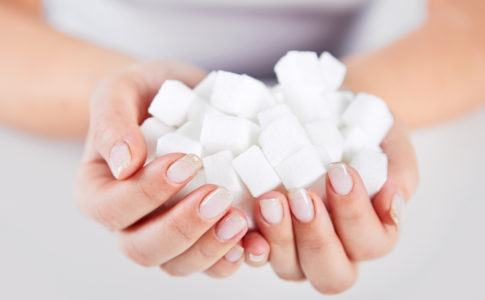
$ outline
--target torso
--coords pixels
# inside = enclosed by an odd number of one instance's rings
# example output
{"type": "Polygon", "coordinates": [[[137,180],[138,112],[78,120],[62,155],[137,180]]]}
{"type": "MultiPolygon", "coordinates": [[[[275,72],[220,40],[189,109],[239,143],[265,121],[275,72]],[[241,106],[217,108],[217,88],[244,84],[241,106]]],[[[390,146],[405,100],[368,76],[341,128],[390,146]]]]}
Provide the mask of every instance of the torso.
{"type": "Polygon", "coordinates": [[[366,1],[360,0],[198,0],[44,0],[46,18],[55,28],[144,59],[165,58],[174,58],[194,63],[208,69],[223,69],[260,76],[271,75],[273,63],[287,51],[295,49],[321,51],[326,49],[338,52],[339,39],[343,38],[348,24],[353,16],[366,1]]]}

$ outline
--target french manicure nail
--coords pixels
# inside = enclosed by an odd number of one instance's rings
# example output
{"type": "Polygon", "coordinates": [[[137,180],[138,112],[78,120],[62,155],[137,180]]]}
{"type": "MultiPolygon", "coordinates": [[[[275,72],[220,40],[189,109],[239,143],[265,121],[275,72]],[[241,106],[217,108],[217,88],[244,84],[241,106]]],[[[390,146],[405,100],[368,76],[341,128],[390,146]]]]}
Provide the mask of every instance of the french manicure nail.
{"type": "Polygon", "coordinates": [[[121,141],[114,145],[110,152],[109,157],[109,166],[114,177],[118,179],[123,171],[130,165],[132,157],[130,149],[127,143],[123,141],[121,141]]]}
{"type": "Polygon", "coordinates": [[[307,191],[304,189],[293,189],[289,191],[289,197],[291,210],[293,214],[299,221],[304,222],[309,222],[313,220],[314,216],[314,209],[313,202],[307,191]]]}
{"type": "Polygon", "coordinates": [[[200,158],[193,154],[188,154],[173,163],[169,168],[167,172],[167,176],[170,181],[174,183],[180,183],[184,182],[188,179],[193,176],[202,168],[202,164],[200,158]]]}
{"type": "Polygon", "coordinates": [[[343,196],[348,195],[352,191],[353,185],[353,181],[351,176],[348,171],[346,166],[342,163],[335,163],[330,165],[328,172],[329,179],[332,186],[336,193],[343,196]]]}
{"type": "Polygon", "coordinates": [[[390,214],[392,219],[396,226],[398,226],[401,224],[403,216],[406,203],[404,199],[400,194],[401,193],[396,193],[393,198],[392,200],[390,214]]]}
{"type": "Polygon", "coordinates": [[[256,263],[260,263],[264,261],[265,261],[266,257],[266,253],[263,253],[259,255],[254,254],[250,253],[249,253],[248,257],[251,262],[256,263]]]}
{"type": "Polygon", "coordinates": [[[218,188],[212,192],[200,203],[199,210],[200,215],[205,219],[209,220],[214,218],[218,216],[228,209],[231,205],[233,198],[231,193],[227,189],[223,188],[218,188]]]}
{"type": "Polygon", "coordinates": [[[234,213],[224,220],[217,226],[216,233],[218,237],[222,240],[226,241],[231,239],[247,227],[247,223],[246,219],[241,216],[239,213],[234,213]]]}
{"type": "Polygon", "coordinates": [[[225,258],[228,261],[233,263],[239,261],[243,255],[244,253],[244,248],[239,245],[235,245],[230,251],[226,253],[225,258]]]}
{"type": "Polygon", "coordinates": [[[261,213],[265,221],[270,224],[278,224],[281,222],[283,215],[283,208],[281,202],[281,200],[277,198],[274,198],[270,199],[264,199],[260,200],[260,205],[261,213]]]}

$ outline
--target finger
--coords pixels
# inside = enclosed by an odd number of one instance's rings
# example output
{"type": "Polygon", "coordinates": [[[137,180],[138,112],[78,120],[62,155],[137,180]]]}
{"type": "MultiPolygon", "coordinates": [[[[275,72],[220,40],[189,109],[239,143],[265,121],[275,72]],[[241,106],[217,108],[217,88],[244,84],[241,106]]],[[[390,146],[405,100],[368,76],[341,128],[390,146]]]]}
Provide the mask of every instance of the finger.
{"type": "Polygon", "coordinates": [[[279,192],[270,192],[263,195],[256,200],[258,204],[254,212],[254,216],[259,229],[262,234],[270,246],[270,263],[275,273],[281,278],[287,280],[300,280],[304,278],[299,265],[293,231],[290,209],[285,195],[279,192]]]}
{"type": "Polygon", "coordinates": [[[354,265],[348,258],[342,245],[333,227],[332,222],[323,202],[319,197],[302,189],[298,189],[289,191],[289,196],[290,206],[293,218],[293,225],[298,254],[301,267],[305,276],[318,291],[325,294],[334,294],[339,293],[349,288],[354,282],[356,278],[356,270],[354,265]]]}
{"type": "Polygon", "coordinates": [[[95,159],[98,154],[107,162],[114,177],[118,179],[126,179],[142,166],[146,158],[146,147],[144,139],[138,127],[141,122],[147,115],[147,107],[165,79],[179,79],[192,86],[203,78],[204,73],[200,70],[180,63],[172,62],[142,64],[126,70],[112,78],[106,80],[98,86],[92,98],[90,114],[90,128],[89,135],[93,148],[97,153],[90,152],[86,154],[87,159],[95,159]]]}
{"type": "Polygon", "coordinates": [[[337,163],[330,165],[327,175],[327,193],[328,201],[332,214],[333,224],[350,258],[357,261],[373,259],[382,256],[390,251],[394,245],[397,238],[397,234],[389,234],[385,230],[372,205],[365,187],[358,173],[351,167],[343,163],[337,163]]]}
{"type": "Polygon", "coordinates": [[[415,191],[419,180],[419,174],[417,165],[416,156],[408,135],[400,123],[397,122],[384,141],[381,146],[388,157],[389,162],[388,173],[388,179],[385,185],[373,200],[374,209],[384,225],[385,229],[391,232],[396,230],[401,221],[406,201],[405,200],[410,198],[415,191]]]}
{"type": "Polygon", "coordinates": [[[165,263],[161,266],[163,270],[172,275],[181,276],[185,276],[193,273],[205,271],[218,261],[241,240],[248,228],[246,217],[242,212],[236,209],[232,209],[217,225],[207,232],[193,245],[183,253],[165,263]]]}
{"type": "Polygon", "coordinates": [[[223,278],[228,277],[235,273],[242,263],[244,259],[244,249],[241,245],[241,243],[239,243],[226,253],[224,257],[220,259],[217,263],[212,266],[204,272],[209,276],[215,278],[223,278]]]}
{"type": "Polygon", "coordinates": [[[78,184],[79,193],[77,202],[81,210],[96,220],[112,230],[120,230],[130,226],[159,207],[182,188],[185,184],[191,180],[202,167],[200,159],[193,155],[171,154],[159,158],[149,164],[129,179],[122,181],[114,181],[109,178],[109,171],[103,162],[84,165],[81,169],[78,184]]]}
{"type": "Polygon", "coordinates": [[[150,266],[161,265],[179,255],[188,249],[200,239],[217,221],[221,219],[230,208],[232,200],[231,194],[225,188],[217,188],[212,185],[206,185],[194,191],[168,211],[162,211],[147,218],[131,227],[120,234],[120,244],[123,251],[133,260],[143,266],[150,266]]]}
{"type": "Polygon", "coordinates": [[[243,245],[245,249],[245,253],[246,255],[245,260],[247,264],[253,267],[259,267],[264,265],[267,263],[270,251],[270,247],[268,243],[260,233],[256,232],[250,232],[244,237],[243,241],[243,245]]]}

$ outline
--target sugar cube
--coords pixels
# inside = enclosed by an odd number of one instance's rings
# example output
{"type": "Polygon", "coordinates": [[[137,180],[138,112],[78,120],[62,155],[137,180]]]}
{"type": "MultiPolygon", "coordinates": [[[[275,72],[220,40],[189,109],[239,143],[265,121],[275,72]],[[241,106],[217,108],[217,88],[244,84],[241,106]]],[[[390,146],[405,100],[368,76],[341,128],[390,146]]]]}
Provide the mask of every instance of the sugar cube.
{"type": "Polygon", "coordinates": [[[328,88],[328,90],[337,90],[342,84],[344,80],[346,73],[346,66],[328,52],[323,52],[319,58],[323,71],[325,84],[328,88]]]}
{"type": "Polygon", "coordinates": [[[388,165],[388,160],[386,155],[382,151],[375,149],[364,148],[357,153],[351,160],[350,164],[360,175],[365,185],[369,195],[372,197],[380,190],[385,183],[387,179],[388,165]]]}
{"type": "Polygon", "coordinates": [[[185,123],[176,130],[175,132],[179,134],[189,138],[193,140],[198,141],[200,140],[201,131],[202,121],[196,120],[192,120],[185,123]]]}
{"type": "Polygon", "coordinates": [[[355,100],[351,103],[342,116],[343,123],[346,125],[357,126],[366,132],[373,143],[380,144],[393,124],[393,117],[385,102],[376,96],[364,93],[359,93],[355,98],[355,100]]]}
{"type": "Polygon", "coordinates": [[[265,127],[275,120],[285,116],[293,116],[296,118],[289,107],[285,104],[278,104],[278,105],[268,108],[262,111],[258,114],[258,119],[260,126],[264,128],[265,127]]]}
{"type": "Polygon", "coordinates": [[[210,105],[207,101],[203,100],[202,98],[196,97],[189,108],[187,115],[187,119],[189,120],[196,121],[202,121],[204,118],[206,114],[210,114],[215,113],[221,114],[222,113],[210,105]]]}
{"type": "Polygon", "coordinates": [[[259,133],[259,126],[256,124],[244,118],[225,115],[213,114],[209,114],[205,116],[202,126],[201,135],[201,142],[204,148],[207,153],[215,153],[224,150],[229,150],[236,154],[240,153],[251,146],[255,141],[259,133]]]}
{"type": "Polygon", "coordinates": [[[285,92],[289,89],[294,89],[307,90],[309,89],[321,91],[326,91],[324,73],[320,62],[316,53],[310,52],[290,51],[277,62],[274,69],[280,84],[285,92]]]}
{"type": "Polygon", "coordinates": [[[165,135],[159,138],[157,142],[157,156],[162,156],[171,153],[187,153],[194,154],[200,157],[202,154],[202,145],[198,142],[178,133],[173,132],[165,135]]]}
{"type": "Polygon", "coordinates": [[[339,130],[334,122],[330,120],[321,120],[317,121],[311,122],[305,125],[306,130],[313,144],[319,148],[323,148],[330,157],[330,161],[324,163],[334,162],[338,162],[342,160],[344,141],[342,136],[339,130]]]}
{"type": "Polygon", "coordinates": [[[310,141],[304,129],[296,119],[292,117],[284,117],[274,121],[261,131],[259,138],[259,143],[267,159],[272,166],[276,166],[289,156],[305,146],[310,145],[310,141]]]}
{"type": "Polygon", "coordinates": [[[253,197],[257,197],[278,187],[281,183],[280,179],[272,167],[266,159],[261,149],[257,146],[252,146],[233,160],[233,167],[247,187],[253,197]]]}
{"type": "Polygon", "coordinates": [[[283,91],[280,85],[274,85],[270,90],[272,96],[276,104],[280,104],[285,103],[285,99],[283,91]]]}
{"type": "Polygon", "coordinates": [[[245,195],[245,188],[242,183],[233,167],[232,162],[234,157],[231,151],[225,150],[209,156],[204,157],[202,160],[206,179],[207,183],[213,184],[224,187],[230,191],[233,195],[235,200],[241,200],[245,195]]]}
{"type": "Polygon", "coordinates": [[[333,91],[324,94],[323,97],[325,103],[324,107],[329,113],[329,119],[335,123],[339,125],[341,122],[341,117],[342,115],[353,100],[354,96],[352,92],[346,91],[333,91]]]}
{"type": "Polygon", "coordinates": [[[211,97],[211,104],[216,108],[226,113],[238,116],[242,116],[250,119],[254,119],[259,111],[272,105],[270,92],[263,83],[247,75],[241,75],[223,71],[218,71],[211,97]]]}
{"type": "Polygon", "coordinates": [[[147,150],[147,163],[154,159],[156,155],[157,140],[162,136],[168,133],[173,131],[173,128],[165,124],[156,118],[151,117],[146,119],[140,127],[140,130],[145,139],[147,150]]]}
{"type": "Polygon", "coordinates": [[[204,100],[209,100],[211,96],[212,92],[216,79],[217,75],[217,71],[213,71],[208,74],[194,89],[195,94],[204,100]]]}
{"type": "Polygon", "coordinates": [[[350,161],[354,155],[364,148],[375,148],[379,145],[376,144],[370,139],[368,134],[360,128],[356,126],[343,126],[341,129],[341,133],[344,139],[344,161],[350,161]]]}
{"type": "Polygon", "coordinates": [[[300,188],[304,188],[309,186],[326,173],[325,167],[321,161],[320,157],[314,146],[307,146],[294,153],[279,164],[275,168],[284,185],[287,189],[300,188]]]}
{"type": "Polygon", "coordinates": [[[153,100],[148,110],[150,114],[170,126],[178,126],[185,122],[189,108],[196,97],[196,94],[182,82],[175,80],[166,80],[153,100]]]}

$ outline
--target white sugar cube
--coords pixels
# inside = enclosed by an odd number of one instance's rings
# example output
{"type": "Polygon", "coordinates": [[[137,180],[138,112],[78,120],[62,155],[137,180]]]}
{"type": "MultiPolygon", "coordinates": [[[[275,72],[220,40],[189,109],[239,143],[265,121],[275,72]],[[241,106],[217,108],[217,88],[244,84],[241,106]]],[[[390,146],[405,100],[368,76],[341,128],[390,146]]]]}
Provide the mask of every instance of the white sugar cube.
{"type": "Polygon", "coordinates": [[[324,87],[325,81],[324,73],[320,62],[315,52],[290,51],[277,62],[274,69],[278,79],[279,83],[282,86],[284,93],[289,89],[315,90],[324,91],[328,88],[324,87]]]}
{"type": "Polygon", "coordinates": [[[328,52],[323,52],[319,59],[323,70],[325,83],[329,90],[337,90],[342,84],[344,80],[347,70],[345,65],[333,56],[328,52]]]}
{"type": "Polygon", "coordinates": [[[263,83],[247,75],[241,75],[222,71],[218,71],[211,97],[211,104],[216,108],[226,113],[245,117],[250,119],[254,119],[259,111],[268,107],[273,104],[271,95],[269,91],[263,83]]]}
{"type": "Polygon", "coordinates": [[[179,153],[194,154],[200,157],[202,153],[202,145],[198,142],[178,133],[173,132],[165,135],[159,138],[157,142],[157,156],[161,156],[172,153],[179,153]]]}
{"type": "Polygon", "coordinates": [[[202,121],[198,121],[192,120],[194,121],[189,121],[185,123],[175,131],[177,133],[184,136],[196,141],[200,140],[201,131],[202,121]]]}
{"type": "Polygon", "coordinates": [[[333,162],[340,162],[342,159],[344,144],[344,140],[338,128],[334,122],[330,120],[320,120],[305,124],[306,130],[313,144],[320,148],[330,157],[330,161],[325,161],[328,157],[324,157],[324,163],[327,164],[333,162]]]}
{"type": "Polygon", "coordinates": [[[295,117],[290,108],[285,104],[278,104],[278,105],[268,108],[262,111],[258,114],[258,119],[260,126],[264,128],[265,127],[275,120],[286,116],[291,116],[295,117]]]}
{"type": "Polygon", "coordinates": [[[280,85],[274,85],[270,90],[271,95],[272,95],[274,100],[276,104],[280,104],[285,103],[285,97],[282,89],[280,85]]]}
{"type": "Polygon", "coordinates": [[[201,170],[193,177],[191,181],[184,186],[179,192],[172,197],[166,202],[164,204],[165,207],[170,207],[174,205],[178,202],[183,199],[187,196],[192,192],[202,186],[206,184],[205,174],[203,170],[201,170]]]}
{"type": "Polygon", "coordinates": [[[333,121],[334,123],[339,124],[341,123],[341,119],[342,115],[348,107],[354,98],[354,93],[347,91],[333,91],[324,94],[323,97],[325,104],[324,109],[328,110],[329,114],[329,119],[333,121]]]}
{"type": "Polygon", "coordinates": [[[366,132],[373,143],[380,144],[393,124],[393,117],[386,104],[384,101],[377,97],[366,93],[358,93],[355,99],[349,106],[342,116],[342,120],[345,125],[355,126],[359,127],[366,132]]]}
{"type": "Polygon", "coordinates": [[[365,185],[369,195],[372,197],[380,190],[385,183],[387,179],[388,167],[388,160],[386,155],[381,151],[375,149],[371,149],[365,148],[358,152],[353,158],[350,164],[360,175],[365,185]]]}
{"type": "Polygon", "coordinates": [[[187,118],[187,114],[192,102],[196,98],[196,94],[182,82],[175,80],[166,80],[153,100],[148,110],[150,114],[170,126],[178,126],[185,122],[187,118]]]}
{"type": "Polygon", "coordinates": [[[259,143],[267,159],[272,166],[276,166],[288,157],[300,149],[311,144],[309,139],[304,129],[294,117],[284,117],[274,121],[261,131],[259,138],[259,143]]]}
{"type": "Polygon", "coordinates": [[[234,199],[238,201],[245,197],[245,188],[242,183],[233,167],[232,162],[234,158],[233,154],[229,151],[225,150],[212,155],[204,157],[202,160],[206,179],[207,183],[213,184],[224,187],[233,193],[234,199]]]}
{"type": "Polygon", "coordinates": [[[233,167],[247,187],[253,197],[258,197],[267,192],[273,190],[281,184],[281,182],[278,176],[271,166],[258,146],[252,146],[233,160],[233,167]]]}
{"type": "Polygon", "coordinates": [[[158,138],[168,133],[173,131],[173,128],[167,125],[156,118],[151,117],[146,119],[140,127],[141,132],[144,137],[146,143],[147,151],[147,163],[151,161],[155,158],[156,154],[157,142],[158,138]]]}
{"type": "Polygon", "coordinates": [[[187,114],[187,118],[188,120],[197,121],[203,121],[204,118],[206,114],[211,114],[213,113],[220,114],[222,113],[213,107],[206,101],[199,97],[196,97],[193,101],[189,109],[187,114]]]}
{"type": "Polygon", "coordinates": [[[326,169],[321,160],[319,155],[314,146],[307,146],[296,152],[277,165],[275,169],[282,181],[284,186],[288,189],[299,188],[304,188],[309,186],[326,173],[326,169]]]}
{"type": "Polygon", "coordinates": [[[205,116],[202,127],[201,136],[201,142],[204,148],[207,153],[214,153],[225,150],[229,150],[236,154],[240,153],[254,144],[259,133],[259,126],[249,120],[239,117],[215,114],[209,114],[205,116]]]}
{"type": "Polygon", "coordinates": [[[375,148],[379,146],[372,141],[369,136],[365,131],[360,128],[356,126],[345,126],[341,129],[341,133],[344,139],[344,161],[350,161],[356,153],[365,148],[375,148]]]}
{"type": "Polygon", "coordinates": [[[217,75],[217,71],[213,71],[208,74],[194,89],[195,94],[201,98],[208,101],[210,99],[217,75]]]}

